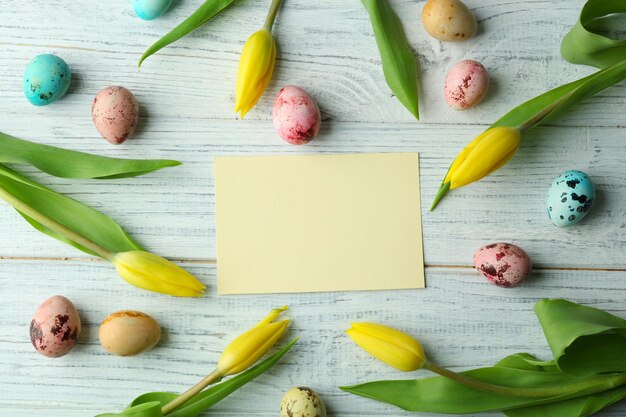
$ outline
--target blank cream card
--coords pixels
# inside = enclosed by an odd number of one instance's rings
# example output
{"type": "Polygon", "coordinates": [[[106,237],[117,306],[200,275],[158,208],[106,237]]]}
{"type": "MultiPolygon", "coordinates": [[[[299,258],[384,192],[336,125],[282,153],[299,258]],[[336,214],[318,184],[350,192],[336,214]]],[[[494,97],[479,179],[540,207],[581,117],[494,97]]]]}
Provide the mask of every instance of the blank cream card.
{"type": "Polygon", "coordinates": [[[417,153],[386,153],[380,154],[304,155],[239,157],[215,157],[218,294],[238,294],[421,288],[425,287],[420,206],[419,157],[417,153]]]}

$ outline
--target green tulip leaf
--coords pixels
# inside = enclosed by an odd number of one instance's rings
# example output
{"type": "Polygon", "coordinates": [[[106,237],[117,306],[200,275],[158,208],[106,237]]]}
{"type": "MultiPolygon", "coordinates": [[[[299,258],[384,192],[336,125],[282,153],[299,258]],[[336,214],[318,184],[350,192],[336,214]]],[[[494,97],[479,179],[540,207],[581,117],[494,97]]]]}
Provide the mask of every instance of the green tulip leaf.
{"type": "MultiPolygon", "coordinates": [[[[170,417],[195,417],[225,398],[243,386],[268,370],[282,358],[291,348],[296,343],[298,339],[294,339],[288,344],[273,355],[248,370],[225,381],[208,388],[197,394],[172,412],[167,415],[170,417]]],[[[158,401],[161,406],[163,406],[178,396],[176,394],[163,392],[150,392],[142,395],[136,398],[131,404],[132,407],[148,402],[158,401]]]]}
{"type": "Polygon", "coordinates": [[[360,0],[369,14],[376,41],[382,61],[383,72],[387,83],[398,100],[419,120],[418,97],[418,65],[406,37],[400,20],[387,0],[360,0]]]}
{"type": "Polygon", "coordinates": [[[105,157],[22,140],[0,132],[0,163],[17,164],[29,164],[51,175],[64,178],[81,178],[112,179],[139,176],[160,169],[180,165],[180,162],[172,160],[140,160],[105,157]]]}
{"type": "Polygon", "coordinates": [[[140,404],[129,408],[120,413],[110,413],[100,414],[94,417],[164,417],[161,408],[161,404],[157,401],[153,401],[140,404]]]}
{"type": "Polygon", "coordinates": [[[39,184],[4,166],[0,165],[0,195],[20,213],[36,229],[54,238],[71,245],[91,255],[100,256],[92,251],[66,237],[66,236],[50,229],[23,212],[21,205],[26,205],[52,220],[114,253],[136,250],[142,250],[141,246],[136,242],[113,220],[101,213],[77,201],[65,196],[39,184]],[[6,197],[13,200],[9,201],[6,197]]]}
{"type": "Polygon", "coordinates": [[[574,376],[583,376],[611,372],[626,372],[626,320],[620,318],[598,309],[580,305],[564,300],[542,300],[535,305],[535,311],[542,327],[557,364],[562,371],[574,376]]]}
{"type": "Polygon", "coordinates": [[[146,50],[140,59],[138,66],[140,67],[143,61],[163,48],[180,39],[203,25],[235,1],[233,0],[206,0],[194,13],[168,33],[161,38],[146,50]]]}
{"type": "Polygon", "coordinates": [[[626,55],[622,60],[606,68],[586,77],[553,89],[534,98],[518,106],[496,121],[491,127],[499,126],[520,127],[530,127],[555,120],[572,107],[603,90],[626,79],[626,55]]]}
{"type": "Polygon", "coordinates": [[[577,64],[584,64],[602,68],[608,67],[626,58],[626,39],[622,40],[611,39],[594,31],[594,25],[602,18],[615,13],[626,13],[626,2],[622,0],[589,0],[584,6],[576,24],[564,38],[561,44],[561,54],[567,61],[577,64]]]}

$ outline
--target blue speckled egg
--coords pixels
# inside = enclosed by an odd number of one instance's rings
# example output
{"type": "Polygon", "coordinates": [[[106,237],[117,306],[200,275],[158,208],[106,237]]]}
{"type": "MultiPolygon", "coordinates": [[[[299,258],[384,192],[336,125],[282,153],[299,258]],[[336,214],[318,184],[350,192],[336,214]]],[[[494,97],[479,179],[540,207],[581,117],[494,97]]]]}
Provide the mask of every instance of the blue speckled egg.
{"type": "Polygon", "coordinates": [[[37,56],[30,61],[25,70],[23,82],[24,92],[26,97],[30,103],[36,106],[45,106],[59,99],[65,94],[69,87],[71,79],[71,72],[66,62],[62,59],[54,55],[48,54],[43,54],[37,56]]]}
{"type": "Polygon", "coordinates": [[[170,6],[173,0],[133,0],[132,3],[135,12],[138,17],[144,20],[152,20],[157,18],[164,14],[170,6]]]}
{"type": "Polygon", "coordinates": [[[561,227],[565,227],[573,225],[579,222],[585,216],[592,206],[595,196],[595,187],[588,175],[583,172],[574,170],[570,170],[562,173],[552,182],[549,188],[547,196],[547,205],[548,215],[552,223],[556,226],[561,227]]]}

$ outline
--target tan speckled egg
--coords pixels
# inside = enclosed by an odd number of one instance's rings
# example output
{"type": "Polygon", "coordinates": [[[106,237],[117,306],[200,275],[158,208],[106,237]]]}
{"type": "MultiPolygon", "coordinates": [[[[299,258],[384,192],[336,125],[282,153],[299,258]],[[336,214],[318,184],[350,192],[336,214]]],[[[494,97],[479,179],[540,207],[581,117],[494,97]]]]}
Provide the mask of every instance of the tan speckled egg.
{"type": "Polygon", "coordinates": [[[466,40],[471,38],[476,34],[477,28],[476,18],[467,6],[461,0],[428,0],[422,11],[422,22],[425,29],[431,36],[441,41],[453,42],[466,40]]]}
{"type": "Polygon", "coordinates": [[[306,387],[295,387],[287,391],[284,395],[281,401],[280,410],[281,417],[326,417],[326,409],[324,403],[314,390],[306,387]]]}
{"type": "Polygon", "coordinates": [[[133,94],[126,88],[119,86],[112,86],[104,89],[97,94],[92,103],[92,119],[99,133],[109,142],[113,144],[120,144],[127,140],[129,136],[133,133],[137,125],[139,116],[139,106],[137,101],[133,94]]]}
{"type": "Polygon", "coordinates": [[[161,335],[161,330],[159,325],[153,318],[148,315],[138,311],[128,310],[123,310],[111,314],[101,323],[99,331],[99,337],[100,343],[105,350],[110,353],[117,356],[133,356],[146,351],[152,348],[159,342],[161,335]]]}
{"type": "Polygon", "coordinates": [[[31,341],[37,352],[48,357],[59,357],[64,355],[70,351],[76,344],[80,335],[81,329],[81,323],[79,315],[75,307],[69,299],[59,295],[55,295],[47,299],[40,305],[32,319],[30,326],[30,333],[31,341]]]}

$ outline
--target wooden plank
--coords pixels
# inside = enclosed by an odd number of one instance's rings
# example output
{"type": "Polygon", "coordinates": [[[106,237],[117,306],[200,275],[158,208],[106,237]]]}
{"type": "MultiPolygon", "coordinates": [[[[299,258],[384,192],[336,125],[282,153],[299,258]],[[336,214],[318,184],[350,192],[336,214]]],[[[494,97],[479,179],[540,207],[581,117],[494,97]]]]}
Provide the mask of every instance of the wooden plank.
{"type": "MultiPolygon", "coordinates": [[[[56,262],[4,261],[0,263],[0,299],[4,300],[0,317],[0,391],[0,408],[11,411],[11,417],[32,416],[32,410],[45,410],[44,415],[90,415],[122,408],[136,395],[149,390],[183,390],[210,371],[227,342],[261,318],[273,307],[285,304],[290,306],[287,316],[295,320],[286,338],[300,336],[301,340],[279,365],[220,405],[215,415],[275,415],[282,393],[291,386],[304,385],[317,388],[324,397],[333,415],[407,415],[394,408],[342,393],[335,386],[376,379],[422,377],[428,373],[402,374],[374,360],[352,343],[344,333],[351,321],[373,321],[393,325],[419,338],[433,361],[457,369],[489,365],[504,356],[522,351],[547,359],[550,353],[532,309],[534,302],[542,298],[563,297],[625,317],[626,272],[544,271],[522,287],[502,289],[488,283],[472,270],[463,268],[428,268],[428,290],[215,297],[215,266],[205,264],[183,265],[209,285],[208,295],[199,299],[182,299],[159,295],[133,288],[119,279],[108,264],[97,262],[56,262]],[[79,345],[70,354],[58,359],[49,359],[35,353],[28,338],[28,324],[39,303],[52,294],[63,294],[73,300],[80,312],[84,328],[79,345]],[[165,337],[156,349],[140,356],[128,358],[113,357],[103,351],[97,342],[98,324],[110,312],[127,308],[140,310],[152,315],[161,323],[165,337]]],[[[626,415],[626,403],[602,415],[618,417],[626,415]]]]}
{"type": "MultiPolygon", "coordinates": [[[[106,85],[121,84],[135,92],[150,118],[171,117],[187,119],[233,119],[234,90],[239,54],[246,38],[261,26],[267,7],[267,0],[238,2],[209,24],[151,58],[138,70],[137,61],[147,47],[195,10],[199,2],[179,2],[163,18],[148,22],[140,21],[133,13],[128,1],[99,3],[83,0],[74,2],[71,10],[61,10],[55,1],[38,2],[35,7],[21,7],[21,2],[3,0],[4,18],[0,20],[0,58],[3,64],[0,70],[0,112],[13,118],[57,117],[57,126],[62,126],[65,115],[83,115],[88,119],[91,100],[106,85]],[[36,109],[24,99],[21,89],[23,68],[31,58],[40,53],[55,53],[67,60],[74,72],[74,79],[68,95],[57,105],[36,109]]],[[[408,37],[422,68],[421,124],[489,124],[517,105],[549,89],[592,73],[592,68],[568,63],[559,56],[560,41],[574,23],[584,2],[571,0],[520,2],[497,0],[467,1],[479,20],[479,36],[464,43],[442,43],[428,36],[420,23],[421,4],[410,0],[397,0],[392,3],[402,18],[408,37]],[[461,112],[450,109],[443,100],[443,81],[448,68],[462,59],[474,59],[482,62],[490,71],[493,85],[484,103],[472,110],[461,112]]],[[[321,0],[312,4],[304,0],[291,0],[279,14],[275,30],[279,53],[274,79],[260,103],[246,118],[269,120],[274,93],[285,84],[302,85],[317,99],[326,120],[416,124],[415,120],[392,95],[385,82],[368,18],[358,1],[321,0]]],[[[623,126],[626,85],[622,83],[587,101],[555,124],[573,126],[623,126]]]]}
{"type": "MultiPolygon", "coordinates": [[[[204,124],[191,124],[186,120],[159,118],[147,121],[151,127],[120,147],[113,147],[98,137],[90,121],[82,118],[72,118],[63,128],[47,118],[38,123],[41,134],[32,133],[32,125],[18,118],[9,131],[16,136],[86,151],[125,157],[162,157],[180,159],[185,165],[138,178],[110,181],[79,181],[58,179],[36,173],[30,168],[22,169],[53,188],[105,212],[118,221],[148,248],[166,256],[184,259],[214,259],[216,255],[212,158],[217,155],[419,151],[421,155],[422,201],[426,263],[430,264],[469,265],[474,251],[480,246],[495,241],[510,241],[524,247],[539,267],[571,267],[626,268],[626,230],[625,215],[626,187],[623,174],[626,155],[623,151],[624,128],[542,128],[529,132],[517,156],[504,168],[483,181],[451,192],[436,211],[429,213],[428,208],[448,165],[467,142],[482,130],[479,126],[455,126],[388,125],[355,123],[325,123],[319,138],[306,147],[296,147],[285,144],[275,133],[271,124],[263,121],[214,121],[204,124]],[[580,169],[589,173],[599,189],[597,201],[590,215],[579,225],[564,230],[552,226],[545,213],[545,194],[552,179],[565,169],[580,169]]],[[[3,204],[0,208],[0,241],[5,242],[0,255],[27,257],[74,257],[82,254],[32,230],[13,210],[3,204]]]]}

